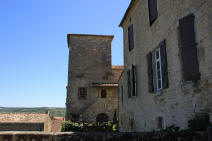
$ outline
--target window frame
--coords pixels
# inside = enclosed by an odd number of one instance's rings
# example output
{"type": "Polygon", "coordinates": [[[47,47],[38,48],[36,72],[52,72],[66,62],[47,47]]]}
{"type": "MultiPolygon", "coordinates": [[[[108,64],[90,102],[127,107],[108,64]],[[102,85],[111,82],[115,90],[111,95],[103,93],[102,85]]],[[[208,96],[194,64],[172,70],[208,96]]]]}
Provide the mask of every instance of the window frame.
{"type": "Polygon", "coordinates": [[[155,65],[156,69],[155,74],[156,72],[155,76],[156,74],[156,90],[158,91],[162,91],[163,89],[163,83],[162,68],[161,55],[160,50],[160,46],[155,52],[155,65]],[[160,74],[160,78],[158,78],[158,71],[160,74]],[[159,87],[159,83],[158,83],[160,80],[160,89],[159,87]],[[159,67],[160,67],[159,69],[157,64],[159,63],[159,67]],[[157,54],[158,52],[158,56],[157,58],[157,54]]]}
{"type": "Polygon", "coordinates": [[[103,99],[107,98],[107,90],[106,89],[102,89],[101,92],[101,98],[103,99]],[[106,95],[103,95],[103,91],[104,93],[106,95]]]}
{"type": "Polygon", "coordinates": [[[166,128],[165,127],[165,122],[163,117],[162,116],[158,116],[160,117],[157,117],[157,128],[158,130],[166,128]]]}
{"type": "Polygon", "coordinates": [[[132,24],[131,23],[128,27],[128,47],[130,53],[135,47],[134,40],[134,25],[132,24]]]}
{"type": "Polygon", "coordinates": [[[78,98],[81,99],[86,99],[87,97],[87,88],[85,87],[79,87],[78,90],[78,98]]]}

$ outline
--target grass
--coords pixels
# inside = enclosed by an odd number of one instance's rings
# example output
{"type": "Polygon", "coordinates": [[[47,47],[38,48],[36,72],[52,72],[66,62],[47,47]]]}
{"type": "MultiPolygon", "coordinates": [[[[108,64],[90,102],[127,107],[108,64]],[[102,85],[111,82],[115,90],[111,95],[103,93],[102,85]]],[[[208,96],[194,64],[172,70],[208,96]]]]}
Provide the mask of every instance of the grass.
{"type": "Polygon", "coordinates": [[[59,108],[55,107],[55,108],[50,107],[46,107],[30,108],[17,108],[19,107],[9,108],[5,107],[1,109],[0,108],[0,113],[46,113],[47,110],[50,110],[51,114],[51,116],[54,116],[65,117],[65,110],[67,109],[63,108],[59,108]]]}

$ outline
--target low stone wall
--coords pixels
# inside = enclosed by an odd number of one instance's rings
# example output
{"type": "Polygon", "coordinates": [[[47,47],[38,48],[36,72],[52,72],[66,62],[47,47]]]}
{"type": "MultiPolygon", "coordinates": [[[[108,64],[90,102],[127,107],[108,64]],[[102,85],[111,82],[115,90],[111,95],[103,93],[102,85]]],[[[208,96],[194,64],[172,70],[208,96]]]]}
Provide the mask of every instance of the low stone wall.
{"type": "Polygon", "coordinates": [[[35,132],[0,132],[0,141],[207,141],[207,135],[203,133],[186,132],[174,133],[162,133],[164,134],[158,133],[55,133],[35,132]]]}

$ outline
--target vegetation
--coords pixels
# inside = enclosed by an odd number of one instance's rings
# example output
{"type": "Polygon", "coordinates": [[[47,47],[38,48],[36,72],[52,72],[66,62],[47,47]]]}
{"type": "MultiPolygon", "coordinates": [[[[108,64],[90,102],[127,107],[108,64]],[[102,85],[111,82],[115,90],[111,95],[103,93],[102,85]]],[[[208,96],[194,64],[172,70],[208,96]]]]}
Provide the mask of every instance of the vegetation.
{"type": "Polygon", "coordinates": [[[72,131],[73,132],[94,132],[92,131],[99,132],[116,132],[117,130],[117,126],[111,122],[110,121],[108,122],[103,123],[99,124],[93,124],[83,123],[79,123],[68,121],[67,121],[62,124],[62,128],[61,131],[64,132],[68,132],[72,131]]]}
{"type": "Polygon", "coordinates": [[[51,108],[47,107],[31,108],[2,108],[4,107],[0,108],[0,113],[46,113],[47,110],[50,110],[51,116],[54,116],[65,117],[65,108],[51,108]]]}
{"type": "Polygon", "coordinates": [[[210,120],[210,116],[207,114],[200,116],[195,116],[193,119],[189,120],[188,124],[189,130],[196,131],[206,131],[209,126],[211,126],[210,120]]]}

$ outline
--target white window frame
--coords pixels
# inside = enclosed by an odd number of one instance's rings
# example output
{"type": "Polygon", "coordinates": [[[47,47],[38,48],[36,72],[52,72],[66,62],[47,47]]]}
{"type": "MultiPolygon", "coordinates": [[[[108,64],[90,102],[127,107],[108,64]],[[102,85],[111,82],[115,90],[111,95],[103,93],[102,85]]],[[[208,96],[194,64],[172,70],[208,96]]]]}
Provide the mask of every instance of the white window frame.
{"type": "Polygon", "coordinates": [[[162,79],[163,81],[162,74],[161,61],[161,57],[160,48],[159,48],[155,51],[155,55],[156,69],[156,77],[157,91],[161,91],[163,88],[163,84],[162,81],[163,83],[162,79]],[[161,88],[159,88],[159,86],[158,82],[159,80],[161,84],[161,88]],[[159,69],[157,65],[158,61],[160,65],[160,69],[159,69]],[[160,80],[158,77],[158,73],[160,71],[160,80]],[[157,51],[159,55],[157,59],[157,51]]]}

